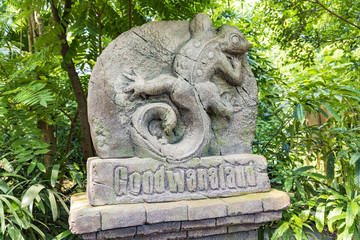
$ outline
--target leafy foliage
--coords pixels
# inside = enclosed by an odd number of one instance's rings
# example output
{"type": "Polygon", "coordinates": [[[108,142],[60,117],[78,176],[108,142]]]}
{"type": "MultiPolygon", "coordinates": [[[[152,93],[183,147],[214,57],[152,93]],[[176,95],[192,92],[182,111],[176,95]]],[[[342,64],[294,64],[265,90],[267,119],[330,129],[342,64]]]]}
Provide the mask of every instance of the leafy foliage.
{"type": "MultiPolygon", "coordinates": [[[[257,8],[266,14],[258,16],[258,26],[268,25],[270,29],[266,28],[271,38],[263,43],[272,48],[262,53],[273,59],[274,66],[272,74],[268,74],[266,81],[259,82],[260,93],[259,98],[260,106],[255,145],[255,152],[263,154],[268,158],[272,185],[289,193],[292,203],[291,208],[283,212],[283,217],[271,239],[308,239],[314,230],[324,233],[329,232],[337,235],[337,239],[357,239],[359,224],[357,220],[358,204],[356,197],[359,190],[359,172],[357,163],[360,150],[359,139],[360,134],[359,121],[359,94],[360,78],[358,65],[359,57],[359,40],[355,37],[358,29],[330,13],[319,5],[320,1],[262,1],[257,8]],[[346,27],[349,31],[343,31],[346,27]]],[[[358,21],[353,12],[346,13],[346,7],[349,2],[344,1],[334,2],[330,5],[324,0],[325,7],[330,7],[356,25],[358,21]]],[[[358,8],[358,3],[354,3],[354,9],[358,8]]]]}
{"type": "Polygon", "coordinates": [[[81,90],[86,93],[89,76],[98,56],[114,38],[131,27],[155,20],[188,20],[199,11],[209,13],[215,27],[225,24],[237,25],[253,45],[247,56],[259,86],[259,110],[254,153],[265,155],[268,160],[272,186],[290,193],[292,206],[283,212],[283,219],[278,222],[275,231],[270,230],[271,225],[263,226],[274,239],[306,239],[315,231],[335,233],[338,239],[359,239],[360,138],[360,123],[359,20],[360,5],[358,1],[296,0],[286,1],[262,0],[253,8],[241,1],[173,1],[145,0],[131,1],[123,0],[71,1],[71,8],[58,0],[22,1],[5,0],[0,3],[0,188],[0,239],[75,239],[67,227],[69,195],[84,189],[86,171],[82,157],[78,103],[68,69],[72,62],[79,79],[81,90]],[[53,17],[54,5],[61,18],[56,22],[53,17]],[[36,19],[37,26],[32,28],[31,18],[36,19]],[[68,44],[68,51],[63,55],[64,43],[68,44]],[[60,41],[59,36],[65,32],[67,37],[60,41]]]}

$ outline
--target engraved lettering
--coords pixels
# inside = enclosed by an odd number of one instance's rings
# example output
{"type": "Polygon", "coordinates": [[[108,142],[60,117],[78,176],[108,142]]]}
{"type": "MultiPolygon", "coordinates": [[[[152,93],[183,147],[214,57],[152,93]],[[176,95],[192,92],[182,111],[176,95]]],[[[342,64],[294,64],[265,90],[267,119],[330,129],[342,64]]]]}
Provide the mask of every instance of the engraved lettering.
{"type": "Polygon", "coordinates": [[[177,192],[184,192],[184,188],[185,184],[184,179],[184,170],[179,170],[178,172],[166,171],[169,185],[170,192],[176,193],[177,192]]]}
{"type": "Polygon", "coordinates": [[[123,196],[129,194],[137,196],[143,194],[150,195],[155,193],[158,194],[162,194],[166,192],[171,193],[182,193],[186,191],[190,192],[203,191],[220,191],[239,188],[250,188],[257,187],[255,165],[254,161],[250,161],[246,164],[238,165],[231,164],[224,161],[219,165],[206,168],[203,165],[201,168],[193,169],[188,169],[172,168],[167,170],[165,165],[160,165],[155,172],[150,170],[139,172],[130,172],[128,168],[119,166],[114,169],[113,182],[114,193],[118,196],[123,196]]]}
{"type": "Polygon", "coordinates": [[[128,183],[127,179],[128,177],[127,168],[123,167],[116,167],[114,170],[114,186],[115,194],[119,196],[126,194],[127,194],[127,183],[128,183]]]}
{"type": "Polygon", "coordinates": [[[225,168],[225,172],[227,176],[226,177],[227,187],[230,188],[234,188],[236,187],[235,172],[233,168],[234,167],[227,167],[225,168]]]}
{"type": "Polygon", "coordinates": [[[247,180],[247,182],[249,186],[254,187],[256,186],[256,182],[254,166],[253,162],[251,161],[248,167],[247,165],[245,169],[247,180]]]}
{"type": "Polygon", "coordinates": [[[153,192],[154,180],[153,180],[154,178],[153,173],[149,171],[148,171],[143,174],[143,192],[146,194],[152,194],[153,192]]]}
{"type": "Polygon", "coordinates": [[[219,180],[221,181],[219,181],[221,189],[226,189],[225,178],[224,170],[224,166],[222,163],[219,167],[219,180]]]}
{"type": "Polygon", "coordinates": [[[164,166],[161,166],[159,170],[155,172],[154,177],[154,188],[156,193],[161,193],[165,192],[165,181],[164,177],[165,173],[164,166]]]}
{"type": "Polygon", "coordinates": [[[139,173],[135,172],[130,175],[129,180],[130,190],[131,194],[135,195],[139,195],[141,187],[141,175],[139,173]]]}
{"type": "Polygon", "coordinates": [[[187,190],[190,192],[196,191],[197,180],[196,177],[196,171],[192,169],[190,169],[186,171],[187,180],[186,185],[187,183],[187,190]]]}
{"type": "Polygon", "coordinates": [[[208,170],[209,176],[210,188],[213,189],[217,189],[219,188],[219,184],[218,171],[216,168],[211,168],[208,170]]]}
{"type": "Polygon", "coordinates": [[[208,188],[208,184],[207,173],[206,169],[197,169],[198,183],[199,190],[207,190],[208,188]]]}
{"type": "Polygon", "coordinates": [[[243,166],[237,166],[235,167],[235,171],[237,186],[241,188],[242,188],[246,187],[245,170],[243,166]]]}

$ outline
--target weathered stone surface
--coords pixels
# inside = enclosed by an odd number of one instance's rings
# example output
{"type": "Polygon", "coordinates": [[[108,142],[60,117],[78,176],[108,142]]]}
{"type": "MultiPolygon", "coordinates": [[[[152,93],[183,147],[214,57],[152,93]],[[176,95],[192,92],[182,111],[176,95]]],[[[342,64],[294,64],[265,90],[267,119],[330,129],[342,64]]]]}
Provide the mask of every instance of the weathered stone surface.
{"type": "Polygon", "coordinates": [[[211,219],[201,220],[192,221],[182,222],[181,227],[182,230],[189,230],[198,229],[214,227],[216,222],[216,219],[212,218],[211,219]]]}
{"type": "Polygon", "coordinates": [[[193,159],[178,165],[163,162],[158,160],[147,158],[109,159],[92,158],[88,160],[88,176],[87,193],[90,203],[95,206],[108,204],[145,202],[156,202],[187,199],[201,199],[209,197],[214,197],[234,195],[242,193],[269,191],[270,185],[266,170],[267,164],[266,159],[262,156],[250,154],[238,154],[236,155],[216,156],[199,158],[193,159]]]}
{"type": "Polygon", "coordinates": [[[213,228],[197,230],[192,230],[188,231],[188,238],[196,238],[213,235],[217,235],[227,233],[227,228],[225,227],[215,227],[213,228]]]}
{"type": "Polygon", "coordinates": [[[97,240],[115,240],[121,238],[131,237],[135,236],[136,232],[136,227],[128,227],[130,228],[126,228],[107,230],[99,232],[97,236],[97,240]]]}
{"type": "Polygon", "coordinates": [[[257,194],[250,194],[248,195],[225,198],[223,200],[227,205],[227,207],[228,215],[231,216],[243,214],[249,214],[259,212],[261,212],[263,209],[261,198],[259,198],[257,194]]]}
{"type": "Polygon", "coordinates": [[[254,230],[258,229],[261,225],[262,224],[242,224],[240,225],[233,225],[228,227],[228,232],[231,233],[236,232],[240,232],[254,230]]]}
{"type": "Polygon", "coordinates": [[[144,206],[146,210],[146,218],[147,216],[146,222],[150,224],[164,222],[183,221],[188,220],[188,213],[187,206],[185,203],[181,202],[171,202],[167,203],[160,203],[144,204],[144,206]]]}
{"type": "Polygon", "coordinates": [[[265,194],[267,195],[259,194],[260,198],[261,197],[263,204],[264,211],[281,210],[288,208],[290,205],[290,199],[287,193],[274,189],[272,189],[271,192],[271,194],[265,194]]]}
{"type": "Polygon", "coordinates": [[[89,233],[78,235],[84,240],[97,240],[97,233],[95,232],[91,233],[89,233]]]}
{"type": "Polygon", "coordinates": [[[168,161],[181,161],[193,158],[212,155],[250,153],[256,124],[257,106],[257,86],[249,64],[244,54],[248,51],[250,44],[236,27],[226,25],[214,30],[210,19],[204,14],[198,14],[189,22],[181,21],[148,23],[124,33],[108,45],[96,62],[89,84],[88,100],[89,118],[93,140],[98,154],[101,158],[151,157],[168,161]]]}
{"type": "Polygon", "coordinates": [[[217,218],[216,221],[216,225],[219,226],[228,225],[241,224],[245,224],[254,223],[255,221],[255,214],[249,214],[247,215],[242,215],[229,217],[217,218]]]}
{"type": "Polygon", "coordinates": [[[181,222],[166,222],[164,223],[155,224],[147,225],[142,225],[138,227],[137,228],[137,232],[135,232],[139,235],[147,235],[155,233],[171,232],[175,232],[180,230],[181,222]]]}
{"type": "Polygon", "coordinates": [[[140,204],[133,204],[131,205],[127,205],[107,206],[103,206],[101,209],[101,225],[102,223],[101,229],[103,230],[128,227],[140,225],[145,223],[146,218],[144,205],[140,204]]]}
{"type": "Polygon", "coordinates": [[[282,212],[280,211],[272,211],[270,212],[266,212],[256,213],[255,216],[255,223],[264,223],[269,222],[276,221],[282,218],[282,212]]]}
{"type": "Polygon", "coordinates": [[[173,232],[169,233],[157,234],[145,235],[137,236],[133,239],[138,240],[168,240],[183,239],[187,239],[187,232],[185,231],[181,232],[173,232]]]}
{"type": "Polygon", "coordinates": [[[71,202],[69,221],[70,230],[76,234],[83,234],[95,232],[100,230],[101,228],[100,213],[99,209],[91,207],[88,202],[85,194],[77,194],[72,197],[71,202]]]}
{"type": "Polygon", "coordinates": [[[74,196],[72,199],[71,212],[69,222],[71,231],[76,234],[82,234],[98,232],[98,238],[100,232],[105,230],[120,229],[132,229],[131,227],[137,227],[138,231],[136,236],[146,234],[146,232],[153,234],[156,229],[157,233],[171,231],[188,231],[198,229],[209,229],[226,226],[233,231],[246,231],[250,225],[259,226],[255,223],[260,223],[277,220],[281,218],[281,211],[276,209],[286,207],[289,199],[288,195],[284,193],[281,198],[277,190],[268,192],[216,199],[198,200],[191,200],[175,202],[131,204],[125,204],[101,206],[92,207],[87,201],[85,194],[74,196]],[[274,195],[275,191],[276,199],[280,204],[273,205],[274,209],[268,208],[265,213],[262,207],[252,208],[253,214],[242,213],[247,211],[243,210],[242,206],[253,206],[248,204],[256,199],[268,199],[274,195]],[[204,219],[202,220],[193,221],[197,219],[204,219]],[[233,208],[233,212],[228,210],[233,208]],[[230,228],[232,225],[237,227],[230,228]],[[287,201],[281,199],[284,197],[287,201]],[[182,226],[180,229],[180,221],[182,226]]]}
{"type": "Polygon", "coordinates": [[[223,217],[227,215],[226,205],[222,200],[218,199],[205,199],[207,200],[187,201],[186,201],[188,208],[188,218],[190,221],[193,220],[207,219],[212,218],[223,217]]]}
{"type": "Polygon", "coordinates": [[[86,209],[78,210],[71,210],[71,213],[69,217],[69,221],[70,229],[73,233],[80,234],[92,232],[96,232],[96,231],[100,230],[101,225],[100,218],[100,213],[97,209],[87,208],[86,209]]]}
{"type": "Polygon", "coordinates": [[[220,235],[216,235],[204,237],[196,238],[196,240],[258,240],[258,234],[256,230],[249,230],[251,231],[241,232],[229,233],[220,235]]]}

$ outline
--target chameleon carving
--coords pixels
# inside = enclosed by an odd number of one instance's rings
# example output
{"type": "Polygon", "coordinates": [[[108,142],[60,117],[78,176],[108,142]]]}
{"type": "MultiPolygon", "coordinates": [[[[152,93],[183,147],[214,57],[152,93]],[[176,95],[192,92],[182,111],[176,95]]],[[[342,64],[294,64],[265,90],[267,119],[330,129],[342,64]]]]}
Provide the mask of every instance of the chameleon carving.
{"type": "Polygon", "coordinates": [[[191,37],[178,51],[173,62],[173,74],[161,74],[154,78],[145,80],[136,72],[123,75],[132,81],[123,91],[130,94],[130,101],[140,97],[144,98],[163,94],[167,94],[176,109],[166,103],[149,103],[137,109],[132,116],[132,122],[133,128],[131,134],[134,144],[142,147],[141,155],[155,156],[172,161],[180,161],[195,157],[200,156],[210,139],[210,114],[223,117],[230,121],[233,113],[232,105],[221,98],[218,87],[211,81],[215,75],[220,76],[229,84],[233,86],[239,86],[242,82],[242,67],[246,52],[250,49],[250,44],[237,27],[225,25],[215,30],[207,14],[197,14],[192,20],[189,25],[191,37]],[[180,122],[179,115],[181,116],[184,133],[173,142],[168,138],[173,134],[180,122]],[[151,130],[158,128],[161,121],[161,131],[151,130]]]}

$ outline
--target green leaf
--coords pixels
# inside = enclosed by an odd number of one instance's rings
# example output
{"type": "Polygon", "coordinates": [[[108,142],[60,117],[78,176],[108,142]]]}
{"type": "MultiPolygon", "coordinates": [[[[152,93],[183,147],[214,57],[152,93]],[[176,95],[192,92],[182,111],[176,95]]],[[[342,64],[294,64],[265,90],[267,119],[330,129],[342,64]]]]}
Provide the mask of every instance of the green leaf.
{"type": "Polygon", "coordinates": [[[357,90],[346,86],[338,86],[338,88],[342,89],[347,90],[356,94],[356,95],[360,95],[360,91],[357,90]]]}
{"type": "Polygon", "coordinates": [[[72,234],[70,230],[67,230],[57,235],[53,240],[61,240],[72,234]]]}
{"type": "Polygon", "coordinates": [[[41,237],[43,239],[45,239],[45,235],[38,227],[33,224],[30,223],[30,227],[36,231],[41,237]]]}
{"type": "Polygon", "coordinates": [[[40,171],[45,172],[46,172],[46,168],[45,167],[41,162],[37,162],[37,166],[40,171]]]}
{"type": "Polygon", "coordinates": [[[323,232],[322,231],[324,227],[325,215],[325,205],[323,204],[321,204],[317,206],[315,216],[315,220],[316,228],[317,228],[319,232],[323,232]]]}
{"type": "Polygon", "coordinates": [[[40,155],[48,153],[50,150],[48,149],[41,149],[37,150],[33,153],[36,155],[40,155]]]}
{"type": "Polygon", "coordinates": [[[331,105],[325,102],[322,102],[322,105],[324,105],[335,119],[338,121],[340,121],[340,118],[336,111],[330,106],[331,105]]]}
{"type": "Polygon", "coordinates": [[[328,180],[331,183],[332,182],[334,178],[335,166],[335,157],[333,151],[330,151],[329,155],[328,156],[326,168],[326,172],[328,180]]]}
{"type": "MultiPolygon", "coordinates": [[[[335,227],[336,220],[338,220],[336,217],[340,216],[342,212],[343,207],[337,207],[333,209],[332,209],[329,213],[327,217],[327,219],[328,223],[327,223],[329,230],[332,234],[333,231],[334,233],[335,227]]],[[[345,215],[344,216],[345,218],[345,215]]]]}
{"type": "Polygon", "coordinates": [[[0,190],[4,193],[6,194],[10,188],[6,182],[4,180],[0,179],[0,190]]]}
{"type": "Polygon", "coordinates": [[[300,103],[296,105],[295,108],[295,119],[301,123],[302,124],[305,120],[305,111],[303,105],[300,103]]]}
{"type": "Polygon", "coordinates": [[[359,189],[360,187],[360,160],[358,160],[357,162],[356,160],[355,167],[354,179],[354,183],[359,189]]]}
{"type": "Polygon", "coordinates": [[[357,153],[351,154],[350,163],[353,164],[359,160],[360,158],[360,152],[355,152],[357,153]]]}
{"type": "Polygon", "coordinates": [[[3,167],[6,171],[11,173],[14,172],[14,169],[10,162],[5,158],[4,157],[1,161],[1,163],[3,166],[3,167]]]}
{"type": "Polygon", "coordinates": [[[300,175],[302,173],[314,168],[313,166],[305,166],[298,168],[294,170],[292,175],[300,175]]]}
{"type": "Polygon", "coordinates": [[[28,179],[22,176],[17,174],[7,173],[0,173],[0,176],[13,177],[15,177],[20,178],[24,180],[28,180],[28,179]]]}
{"type": "Polygon", "coordinates": [[[58,192],[54,191],[53,192],[54,194],[57,198],[59,202],[60,202],[67,213],[70,214],[69,209],[65,202],[58,192]]]}
{"type": "Polygon", "coordinates": [[[12,215],[15,219],[17,223],[19,226],[23,226],[23,224],[18,215],[13,206],[6,198],[10,197],[6,195],[0,195],[0,201],[3,201],[6,205],[7,207],[10,211],[12,215]]]}
{"type": "Polygon", "coordinates": [[[283,222],[275,231],[272,237],[271,236],[271,240],[275,240],[282,239],[282,238],[284,234],[289,228],[290,223],[288,222],[283,222]]]}
{"type": "Polygon", "coordinates": [[[53,166],[51,174],[51,186],[54,187],[55,187],[56,182],[57,180],[60,167],[60,166],[61,165],[57,164],[53,166]]]}
{"type": "Polygon", "coordinates": [[[37,160],[35,159],[33,159],[30,163],[27,170],[27,174],[30,174],[34,169],[36,165],[37,160]]]}
{"type": "Polygon", "coordinates": [[[24,238],[21,233],[21,230],[17,228],[13,227],[15,226],[13,225],[7,229],[7,231],[12,240],[24,240],[24,238]]]}
{"type": "Polygon", "coordinates": [[[300,212],[300,216],[299,216],[302,222],[306,222],[310,215],[310,209],[305,209],[307,210],[303,210],[300,212]]]}
{"type": "Polygon", "coordinates": [[[346,227],[349,228],[353,225],[355,218],[359,211],[359,205],[355,202],[348,202],[347,206],[346,217],[346,227]]]}
{"type": "Polygon", "coordinates": [[[296,179],[295,180],[295,184],[297,188],[297,190],[300,194],[302,197],[306,199],[307,197],[307,195],[301,183],[296,179]]]}
{"type": "Polygon", "coordinates": [[[41,184],[36,184],[32,186],[25,192],[25,193],[22,199],[21,206],[22,207],[26,207],[33,203],[33,201],[38,195],[41,190],[45,188],[46,187],[41,184]]]}
{"type": "Polygon", "coordinates": [[[45,100],[41,99],[39,103],[41,104],[39,105],[43,105],[41,106],[47,107],[47,102],[45,100]]]}
{"type": "Polygon", "coordinates": [[[46,209],[44,204],[42,200],[40,199],[41,200],[37,201],[38,206],[40,210],[41,210],[43,214],[46,214],[46,209]]]}
{"type": "Polygon", "coordinates": [[[285,185],[284,183],[285,191],[288,192],[289,192],[292,187],[293,179],[292,177],[289,177],[285,179],[285,185]]]}
{"type": "Polygon", "coordinates": [[[345,227],[343,231],[340,231],[340,228],[339,231],[340,234],[338,234],[337,239],[342,240],[351,240],[355,239],[353,237],[355,228],[355,224],[351,225],[348,229],[348,227],[345,227]]]}
{"type": "Polygon", "coordinates": [[[5,220],[4,211],[4,207],[1,200],[0,201],[0,218],[1,226],[0,224],[2,233],[4,235],[6,229],[5,228],[5,220]]]}
{"type": "Polygon", "coordinates": [[[53,221],[57,221],[56,220],[58,217],[59,216],[57,204],[55,197],[52,191],[48,189],[47,188],[48,195],[49,193],[49,198],[50,204],[53,220],[53,221]]]}

